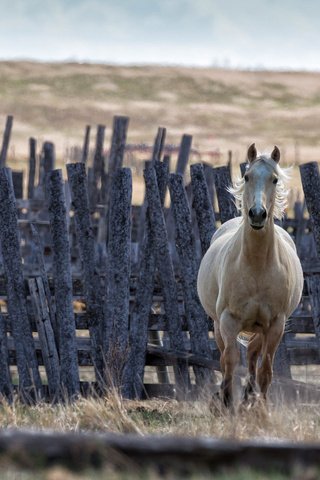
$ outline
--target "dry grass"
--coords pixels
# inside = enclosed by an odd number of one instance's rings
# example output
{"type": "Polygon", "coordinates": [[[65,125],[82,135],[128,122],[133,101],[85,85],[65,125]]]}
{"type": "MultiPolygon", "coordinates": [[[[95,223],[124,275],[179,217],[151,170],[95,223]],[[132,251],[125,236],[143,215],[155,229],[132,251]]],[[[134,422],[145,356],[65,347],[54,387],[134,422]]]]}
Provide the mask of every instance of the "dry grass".
{"type": "MultiPolygon", "coordinates": [[[[320,156],[320,141],[317,129],[320,119],[320,73],[248,72],[217,69],[196,69],[181,67],[132,67],[67,63],[55,64],[28,62],[0,62],[0,132],[7,114],[14,114],[14,124],[8,163],[12,168],[27,170],[28,137],[35,136],[39,141],[39,146],[45,140],[54,141],[57,153],[57,164],[60,168],[66,163],[71,146],[82,145],[85,124],[90,124],[94,127],[100,123],[107,125],[105,147],[110,146],[112,119],[114,115],[129,115],[128,143],[135,144],[144,143],[152,145],[158,126],[167,126],[167,143],[179,145],[183,132],[193,135],[193,145],[201,154],[202,160],[225,163],[230,149],[236,164],[244,160],[248,144],[255,141],[260,151],[269,150],[275,143],[281,147],[283,165],[296,165],[303,161],[314,160],[320,156]],[[208,152],[218,150],[222,153],[220,159],[208,156],[208,152]]],[[[143,198],[144,186],[141,178],[135,177],[133,195],[134,203],[140,203],[143,198]]],[[[293,185],[298,192],[301,188],[299,176],[295,168],[293,176],[293,185]]],[[[95,131],[90,138],[92,149],[95,141],[95,131]]],[[[150,154],[140,154],[141,161],[147,159],[150,154]]],[[[191,158],[191,162],[200,161],[195,153],[191,158]]],[[[131,165],[129,154],[124,162],[131,165]]]]}
{"type": "MultiPolygon", "coordinates": [[[[115,393],[108,397],[96,399],[90,398],[86,399],[82,398],[72,404],[56,405],[40,404],[33,406],[25,406],[16,400],[12,405],[2,402],[0,406],[0,424],[2,428],[14,428],[67,431],[88,431],[126,433],[134,433],[138,435],[154,434],[184,436],[211,436],[224,439],[246,439],[277,440],[287,439],[297,442],[317,442],[320,435],[320,414],[318,406],[295,405],[266,408],[258,403],[255,407],[243,409],[234,416],[222,411],[209,409],[207,402],[178,402],[173,400],[123,401],[115,393]]],[[[37,479],[54,480],[101,480],[106,477],[112,480],[141,479],[159,480],[164,477],[151,470],[139,471],[130,470],[114,471],[110,465],[101,471],[88,471],[80,473],[71,472],[61,467],[56,467],[43,471],[26,471],[16,470],[1,458],[0,465],[0,479],[9,480],[17,479],[26,480],[37,479]]],[[[306,480],[318,480],[319,472],[313,469],[295,470],[288,476],[277,472],[264,473],[246,469],[232,470],[216,472],[214,478],[218,480],[263,480],[267,479],[280,480],[288,479],[297,480],[303,477],[306,480]]],[[[212,472],[196,472],[188,478],[198,480],[212,478],[212,472]]],[[[168,473],[165,478],[173,479],[182,478],[176,472],[168,473]]]]}
{"type": "Polygon", "coordinates": [[[318,440],[320,436],[320,412],[317,405],[281,405],[265,407],[259,403],[253,407],[243,409],[233,416],[218,409],[211,410],[208,403],[204,401],[190,402],[179,402],[172,400],[127,401],[121,400],[116,394],[105,398],[82,398],[72,404],[63,404],[53,405],[42,403],[32,406],[23,405],[17,400],[12,405],[2,402],[0,409],[0,424],[2,428],[23,428],[48,429],[62,431],[84,431],[88,430],[102,432],[135,433],[139,435],[154,434],[169,434],[181,436],[212,436],[225,439],[229,438],[242,440],[255,438],[268,439],[288,439],[294,441],[312,442],[318,440]]]}
{"type": "Polygon", "coordinates": [[[320,143],[317,128],[320,118],[320,73],[268,72],[245,72],[210,68],[156,67],[132,67],[68,63],[52,64],[25,62],[0,62],[0,125],[7,114],[12,113],[15,117],[14,131],[11,154],[18,161],[21,154],[26,154],[28,137],[32,135],[42,140],[46,139],[55,141],[60,160],[66,147],[75,144],[81,144],[85,124],[107,124],[106,141],[110,141],[110,130],[113,114],[124,114],[131,117],[128,141],[132,143],[152,143],[157,127],[161,125],[168,127],[168,142],[177,144],[183,132],[194,135],[194,145],[201,151],[220,149],[225,162],[229,148],[233,150],[237,159],[242,160],[247,145],[254,140],[261,149],[269,148],[276,143],[281,147],[288,163],[317,158],[320,151],[320,143]]]}

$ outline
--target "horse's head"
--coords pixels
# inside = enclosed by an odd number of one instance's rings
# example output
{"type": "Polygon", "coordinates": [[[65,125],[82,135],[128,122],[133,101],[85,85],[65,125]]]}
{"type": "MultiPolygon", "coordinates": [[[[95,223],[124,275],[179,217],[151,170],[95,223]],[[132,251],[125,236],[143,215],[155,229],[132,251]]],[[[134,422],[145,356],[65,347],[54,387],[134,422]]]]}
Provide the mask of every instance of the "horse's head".
{"type": "Polygon", "coordinates": [[[247,218],[250,225],[253,229],[258,230],[262,229],[267,223],[269,218],[273,219],[274,213],[274,209],[276,198],[277,185],[279,178],[279,170],[277,166],[280,159],[280,151],[276,145],[270,156],[266,155],[262,155],[258,156],[254,143],[248,148],[248,165],[244,177],[244,183],[242,203],[243,213],[247,218]]]}

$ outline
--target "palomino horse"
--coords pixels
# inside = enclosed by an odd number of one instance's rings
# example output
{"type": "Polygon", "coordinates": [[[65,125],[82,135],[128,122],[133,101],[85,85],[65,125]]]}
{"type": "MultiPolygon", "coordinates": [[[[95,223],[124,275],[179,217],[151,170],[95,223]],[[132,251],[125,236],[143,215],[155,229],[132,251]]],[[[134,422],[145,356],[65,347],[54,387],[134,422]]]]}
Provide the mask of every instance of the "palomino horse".
{"type": "Polygon", "coordinates": [[[242,212],[242,217],[232,219],[223,224],[213,236],[210,246],[201,263],[198,276],[198,293],[202,304],[206,312],[214,321],[215,338],[221,354],[221,368],[223,379],[221,386],[222,400],[226,406],[233,406],[232,385],[234,373],[239,357],[237,337],[243,331],[249,340],[247,352],[249,377],[245,390],[245,398],[256,392],[256,378],[264,400],[271,382],[274,356],[283,334],[286,321],[298,305],[301,297],[303,284],[303,274],[293,241],[285,230],[274,224],[274,218],[282,218],[286,202],[287,192],[284,185],[286,174],[279,166],[280,152],[276,146],[270,155],[258,155],[254,144],[248,149],[248,164],[244,177],[230,190],[236,199],[242,212]],[[261,362],[258,369],[256,364],[261,353],[261,362]]]}

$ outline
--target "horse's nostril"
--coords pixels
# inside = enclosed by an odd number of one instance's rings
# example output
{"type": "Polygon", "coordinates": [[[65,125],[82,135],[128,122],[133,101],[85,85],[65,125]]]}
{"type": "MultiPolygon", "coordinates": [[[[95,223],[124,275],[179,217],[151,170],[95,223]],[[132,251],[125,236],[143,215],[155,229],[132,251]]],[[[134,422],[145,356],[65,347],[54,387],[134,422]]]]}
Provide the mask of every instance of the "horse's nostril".
{"type": "Polygon", "coordinates": [[[267,213],[265,209],[262,214],[262,218],[265,219],[267,218],[267,213]]]}
{"type": "Polygon", "coordinates": [[[253,218],[254,217],[254,213],[252,209],[250,209],[248,213],[250,218],[253,218]]]}

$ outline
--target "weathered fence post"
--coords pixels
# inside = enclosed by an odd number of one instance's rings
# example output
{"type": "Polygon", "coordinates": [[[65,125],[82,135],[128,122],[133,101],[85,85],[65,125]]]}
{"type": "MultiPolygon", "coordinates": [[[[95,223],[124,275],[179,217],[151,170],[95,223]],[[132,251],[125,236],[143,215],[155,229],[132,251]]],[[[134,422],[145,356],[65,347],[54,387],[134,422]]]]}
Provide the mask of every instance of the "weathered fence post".
{"type": "Polygon", "coordinates": [[[49,173],[54,169],[55,165],[55,148],[53,143],[49,142],[44,142],[42,149],[41,156],[40,154],[39,176],[38,185],[35,192],[35,197],[42,200],[46,197],[46,190],[47,186],[46,184],[49,173]]]}
{"type": "Polygon", "coordinates": [[[7,153],[9,145],[12,127],[13,121],[13,117],[12,115],[8,115],[6,121],[5,130],[4,130],[2,146],[0,154],[0,168],[5,166],[6,163],[7,153]]]}
{"type": "Polygon", "coordinates": [[[87,125],[85,131],[84,141],[82,150],[82,154],[81,161],[85,164],[87,164],[88,156],[89,152],[90,136],[91,126],[89,125],[87,125]]]}
{"type": "Polygon", "coordinates": [[[101,383],[103,376],[102,339],[103,313],[103,305],[101,292],[100,279],[97,273],[95,262],[94,237],[91,222],[85,163],[74,163],[67,165],[68,178],[72,197],[72,204],[74,208],[76,233],[82,265],[86,298],[86,309],[91,341],[91,347],[93,363],[95,367],[97,380],[101,383]]]}
{"type": "Polygon", "coordinates": [[[10,403],[12,400],[12,384],[10,372],[9,367],[9,360],[7,340],[7,328],[6,321],[3,315],[0,312],[0,395],[7,399],[10,403]]]}
{"type": "MultiPolygon", "coordinates": [[[[169,180],[170,199],[175,221],[176,239],[176,244],[180,261],[181,279],[183,287],[183,292],[187,322],[190,335],[191,349],[192,353],[203,355],[209,359],[211,355],[209,343],[207,317],[200,303],[197,293],[197,275],[198,267],[196,259],[196,252],[192,229],[191,214],[185,189],[183,183],[183,177],[179,174],[171,174],[169,180]]],[[[213,376],[209,369],[201,367],[194,367],[197,385],[202,387],[209,383],[213,376]]]]}
{"type": "Polygon", "coordinates": [[[110,193],[112,189],[113,177],[117,171],[122,167],[125,151],[127,133],[129,122],[129,118],[124,116],[115,116],[113,120],[113,127],[110,152],[108,160],[107,174],[104,175],[102,185],[102,198],[105,205],[105,212],[106,226],[104,227],[107,231],[107,238],[108,240],[110,208],[110,193]]]}
{"type": "Polygon", "coordinates": [[[22,199],[23,197],[23,171],[12,171],[12,178],[15,196],[16,199],[22,199]]]}
{"type": "Polygon", "coordinates": [[[28,199],[33,199],[34,195],[35,180],[36,160],[36,141],[34,138],[30,138],[29,141],[29,164],[28,185],[28,199]]]}
{"type": "Polygon", "coordinates": [[[223,166],[214,168],[215,177],[214,177],[217,196],[220,215],[221,224],[232,218],[236,217],[238,214],[237,209],[232,196],[228,190],[228,187],[232,186],[232,183],[229,164],[228,166],[223,166]]]}
{"type": "Polygon", "coordinates": [[[54,144],[51,142],[46,141],[43,145],[41,160],[39,174],[39,184],[45,186],[47,175],[54,169],[55,165],[55,151],[54,144]]]}
{"type": "Polygon", "coordinates": [[[202,164],[195,164],[190,166],[191,176],[191,181],[193,196],[193,208],[195,209],[201,244],[202,255],[204,255],[210,246],[211,239],[216,229],[215,224],[215,217],[211,201],[210,200],[206,180],[204,174],[204,170],[202,164]]]}
{"type": "Polygon", "coordinates": [[[127,168],[117,169],[113,177],[110,201],[109,232],[109,238],[107,247],[108,257],[108,263],[105,317],[103,336],[104,351],[106,356],[106,380],[108,384],[117,388],[121,386],[123,370],[127,359],[129,316],[130,274],[131,234],[131,216],[132,182],[131,170],[127,168]]]}
{"type": "Polygon", "coordinates": [[[129,122],[129,118],[124,116],[115,116],[113,120],[113,130],[111,142],[111,146],[108,164],[108,174],[112,176],[116,171],[118,169],[122,167],[125,150],[126,141],[127,133],[129,122]]]}
{"type": "Polygon", "coordinates": [[[215,195],[214,174],[214,167],[211,165],[206,163],[202,163],[203,168],[204,172],[204,176],[207,184],[207,187],[209,195],[210,202],[212,205],[213,211],[215,211],[215,195]]]}
{"type": "Polygon", "coordinates": [[[28,282],[33,310],[40,342],[43,360],[46,372],[49,392],[51,400],[57,400],[59,396],[60,382],[60,369],[59,358],[55,341],[53,329],[51,323],[49,310],[43,282],[41,277],[34,278],[29,278],[28,282]]]}
{"type": "Polygon", "coordinates": [[[160,127],[159,126],[157,133],[154,143],[153,147],[152,160],[153,163],[161,160],[161,156],[164,148],[166,135],[166,128],[160,127]]]}
{"type": "Polygon", "coordinates": [[[101,183],[104,175],[105,161],[103,153],[103,149],[105,132],[105,125],[98,125],[97,130],[95,150],[93,161],[93,176],[92,180],[90,184],[91,188],[90,195],[90,203],[92,211],[94,211],[97,203],[99,200],[99,193],[101,189],[101,185],[99,191],[99,179],[101,183]]]}
{"type": "MultiPolygon", "coordinates": [[[[185,351],[178,306],[177,297],[177,287],[174,275],[172,262],[169,251],[168,239],[156,177],[155,169],[152,167],[144,170],[144,175],[146,187],[150,225],[154,239],[156,260],[163,292],[165,311],[168,324],[167,326],[169,334],[171,350],[181,352],[185,351]]],[[[190,382],[188,368],[186,361],[179,359],[174,367],[178,397],[184,397],[187,393],[190,386],[190,382]]]]}
{"type": "Polygon", "coordinates": [[[184,134],[182,138],[179,150],[178,158],[176,168],[176,173],[180,174],[183,176],[185,172],[188,163],[192,142],[192,136],[190,135],[184,134]]]}
{"type": "Polygon", "coordinates": [[[302,184],[305,196],[306,203],[309,214],[311,219],[312,225],[312,231],[315,239],[318,257],[320,258],[320,188],[320,180],[319,167],[317,162],[309,162],[303,164],[299,166],[302,184]]]}
{"type": "Polygon", "coordinates": [[[15,344],[19,377],[19,386],[23,398],[36,397],[40,394],[41,384],[31,327],[29,322],[25,297],[25,290],[21,260],[19,241],[19,237],[17,213],[12,181],[11,170],[6,168],[0,168],[0,242],[7,285],[8,307],[8,311],[11,323],[13,336],[15,344]]]}
{"type": "MultiPolygon", "coordinates": [[[[143,391],[143,378],[147,348],[149,319],[153,300],[153,296],[156,267],[156,261],[154,251],[155,242],[151,228],[149,214],[145,217],[146,225],[145,233],[139,269],[139,274],[136,292],[135,302],[131,316],[129,344],[129,356],[125,367],[122,393],[125,398],[141,398],[143,391]]],[[[161,204],[163,204],[168,180],[168,165],[156,160],[155,165],[161,204]]],[[[151,341],[159,342],[159,337],[158,332],[154,332],[158,335],[151,335],[151,341]]],[[[165,371],[163,380],[168,380],[165,371]]]]}
{"type": "Polygon", "coordinates": [[[34,246],[35,260],[39,268],[46,299],[47,306],[51,324],[54,334],[55,342],[58,349],[59,346],[59,334],[56,316],[55,313],[55,307],[52,300],[51,295],[48,278],[45,267],[45,262],[43,256],[43,247],[39,233],[36,227],[31,222],[30,227],[33,243],[34,241],[34,246]]]}
{"type": "MultiPolygon", "coordinates": [[[[151,163],[155,165],[156,163],[160,163],[160,161],[165,143],[166,133],[166,129],[162,127],[159,127],[154,142],[151,163]]],[[[145,223],[147,208],[146,194],[145,192],[142,206],[141,204],[139,219],[137,236],[137,240],[141,247],[145,231],[146,224],[145,223]]],[[[153,333],[150,335],[158,336],[157,332],[153,333]]],[[[145,162],[145,165],[150,164],[150,160],[145,162]]]]}
{"type": "MultiPolygon", "coordinates": [[[[320,176],[318,162],[309,162],[299,166],[302,184],[304,192],[306,205],[309,213],[312,224],[312,232],[315,239],[317,254],[320,259],[320,176]]],[[[306,278],[312,309],[312,315],[316,336],[320,346],[320,304],[319,300],[320,290],[320,274],[314,274],[311,276],[306,278]]]]}
{"type": "Polygon", "coordinates": [[[59,351],[61,370],[60,374],[61,386],[61,393],[73,397],[79,393],[79,377],[75,329],[75,322],[73,306],[71,267],[69,241],[67,228],[65,196],[64,192],[62,174],[62,170],[54,170],[48,174],[47,190],[48,188],[48,207],[52,238],[53,254],[54,280],[55,293],[56,313],[59,332],[59,351]]]}

